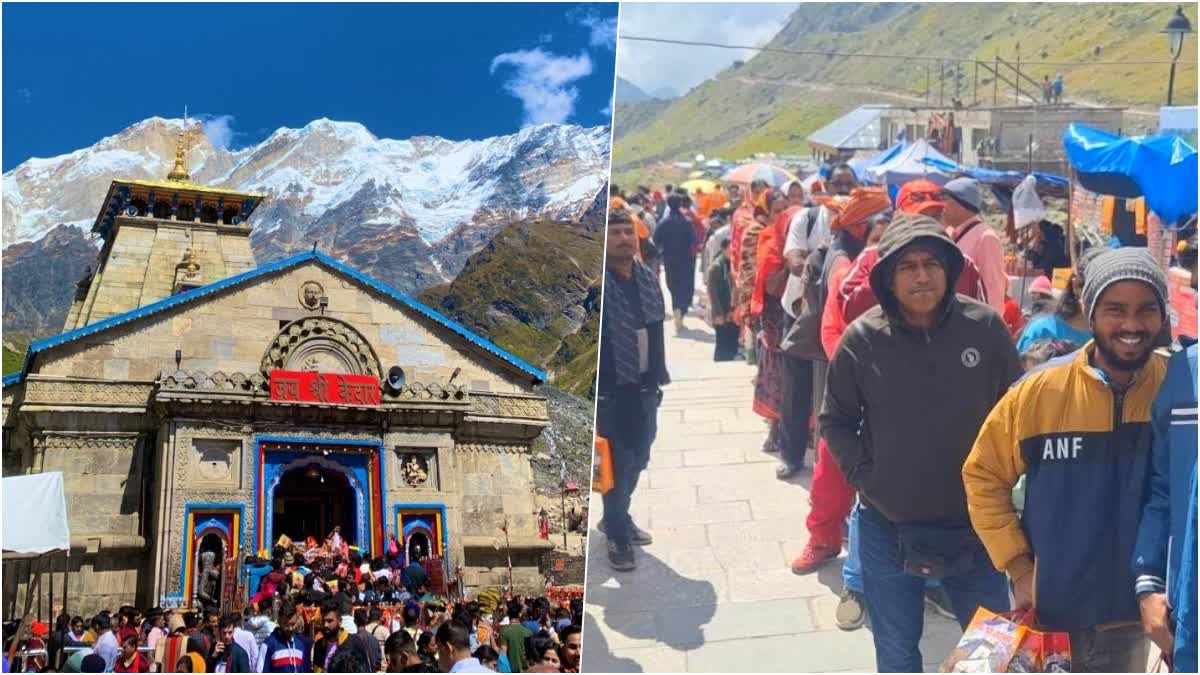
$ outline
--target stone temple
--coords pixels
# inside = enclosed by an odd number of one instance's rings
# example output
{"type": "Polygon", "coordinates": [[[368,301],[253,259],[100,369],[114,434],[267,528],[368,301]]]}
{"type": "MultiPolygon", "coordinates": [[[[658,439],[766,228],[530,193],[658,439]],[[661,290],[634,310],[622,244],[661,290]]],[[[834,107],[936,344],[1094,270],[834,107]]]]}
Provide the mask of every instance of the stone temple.
{"type": "MultiPolygon", "coordinates": [[[[56,589],[55,607],[61,607],[64,586],[68,611],[82,614],[122,606],[189,606],[194,603],[201,552],[214,551],[217,560],[238,559],[271,546],[281,535],[324,538],[338,524],[347,541],[368,556],[383,555],[389,533],[397,535],[405,556],[432,555],[448,581],[461,578],[465,591],[510,583],[518,593],[541,590],[538,561],[551,544],[537,537],[530,445],[548,424],[546,399],[535,391],[545,374],[429,308],[314,249],[258,267],[250,248],[248,219],[266,195],[205,187],[189,181],[182,142],[167,180],[113,180],[93,227],[102,244],[95,272],[81,281],[61,334],[32,344],[22,370],[3,380],[3,475],[55,471],[64,473],[72,548],[41,584],[56,589]]],[[[25,562],[5,563],[3,609],[11,616],[25,593],[25,562]]]]}

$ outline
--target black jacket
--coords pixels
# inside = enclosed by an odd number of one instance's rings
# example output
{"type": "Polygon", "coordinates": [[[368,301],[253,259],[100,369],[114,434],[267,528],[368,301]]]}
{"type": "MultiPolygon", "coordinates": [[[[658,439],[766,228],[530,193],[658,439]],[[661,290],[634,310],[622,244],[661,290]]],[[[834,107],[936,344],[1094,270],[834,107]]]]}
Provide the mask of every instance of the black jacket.
{"type": "Polygon", "coordinates": [[[225,663],[230,664],[225,672],[230,673],[246,673],[250,672],[250,663],[249,656],[243,648],[235,642],[230,644],[227,648],[227,652],[219,656],[215,654],[216,645],[213,646],[213,652],[208,656],[207,663],[209,672],[215,672],[218,664],[225,663]],[[233,655],[230,661],[230,651],[233,655]]]}
{"type": "Polygon", "coordinates": [[[664,263],[668,265],[681,264],[687,264],[689,260],[693,259],[692,250],[697,241],[696,232],[692,223],[678,211],[672,211],[663,221],[658,224],[652,236],[652,240],[658,248],[664,263]]]}
{"type": "Polygon", "coordinates": [[[830,364],[820,425],[831,452],[853,487],[891,522],[969,524],[961,468],[988,413],[1021,373],[1019,358],[1002,318],[991,307],[954,293],[955,283],[963,267],[963,256],[937,223],[925,217],[894,222],[880,243],[880,261],[871,272],[871,286],[881,303],[861,316],[846,331],[830,364]],[[917,239],[932,240],[943,248],[948,287],[939,323],[929,331],[915,330],[902,319],[890,284],[900,251],[917,239]]]}

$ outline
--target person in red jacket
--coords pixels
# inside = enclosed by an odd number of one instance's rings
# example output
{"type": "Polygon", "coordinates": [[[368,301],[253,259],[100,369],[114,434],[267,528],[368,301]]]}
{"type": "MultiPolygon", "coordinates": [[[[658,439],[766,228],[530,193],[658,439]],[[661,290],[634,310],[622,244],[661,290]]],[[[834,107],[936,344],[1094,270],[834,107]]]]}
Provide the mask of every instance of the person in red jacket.
{"type": "MultiPolygon", "coordinates": [[[[846,274],[839,290],[841,307],[846,323],[851,322],[863,313],[878,304],[869,283],[870,271],[878,260],[877,246],[870,246],[856,259],[853,266],[846,274]]],[[[939,198],[941,188],[929,180],[919,179],[904,184],[899,190],[896,200],[896,210],[903,213],[926,215],[941,220],[945,205],[939,198]]],[[[965,254],[964,269],[956,284],[956,292],[987,304],[987,291],[977,266],[965,254]]]]}

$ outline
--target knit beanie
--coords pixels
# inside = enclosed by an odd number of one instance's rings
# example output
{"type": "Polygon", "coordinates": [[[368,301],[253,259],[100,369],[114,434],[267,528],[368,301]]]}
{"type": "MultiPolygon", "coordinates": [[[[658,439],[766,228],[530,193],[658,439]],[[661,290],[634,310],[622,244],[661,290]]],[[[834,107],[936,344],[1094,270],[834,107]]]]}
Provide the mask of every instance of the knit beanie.
{"type": "Polygon", "coordinates": [[[1105,252],[1113,250],[1103,246],[1092,246],[1085,250],[1080,254],[1077,262],[1079,271],[1086,280],[1088,266],[1096,257],[1105,252]]]}
{"type": "Polygon", "coordinates": [[[1166,276],[1146,249],[1138,247],[1128,247],[1107,250],[1093,258],[1087,265],[1082,299],[1087,308],[1089,323],[1092,319],[1097,301],[1104,291],[1112,284],[1127,280],[1140,281],[1150,286],[1156,294],[1164,321],[1167,317],[1165,306],[1168,295],[1168,288],[1166,276]]]}

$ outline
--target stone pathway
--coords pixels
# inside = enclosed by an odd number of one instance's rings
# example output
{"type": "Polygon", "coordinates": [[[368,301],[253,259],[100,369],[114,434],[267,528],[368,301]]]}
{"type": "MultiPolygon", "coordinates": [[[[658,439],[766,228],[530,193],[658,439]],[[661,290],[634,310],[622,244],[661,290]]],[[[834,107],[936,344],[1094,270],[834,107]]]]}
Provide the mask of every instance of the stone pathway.
{"type": "MultiPolygon", "coordinates": [[[[583,672],[695,672],[874,671],[875,663],[870,627],[847,633],[834,626],[834,612],[841,587],[840,564],[830,564],[814,575],[794,576],[787,565],[805,546],[811,467],[787,484],[776,479],[777,456],[760,451],[768,428],[751,410],[754,369],[742,361],[713,363],[713,332],[698,316],[691,316],[678,337],[668,322],[666,348],[673,383],[666,388],[658,420],[659,430],[650,463],[633,498],[632,518],[654,535],[654,545],[638,550],[638,569],[632,572],[614,572],[608,564],[605,537],[594,528],[604,511],[601,499],[593,499],[591,510],[583,659],[583,672]]],[[[922,651],[927,671],[935,671],[959,638],[958,624],[926,611],[922,651]]]]}

